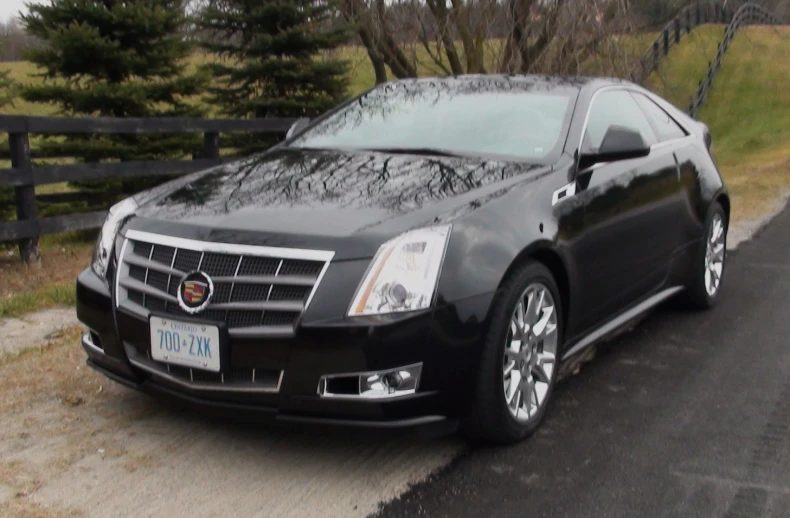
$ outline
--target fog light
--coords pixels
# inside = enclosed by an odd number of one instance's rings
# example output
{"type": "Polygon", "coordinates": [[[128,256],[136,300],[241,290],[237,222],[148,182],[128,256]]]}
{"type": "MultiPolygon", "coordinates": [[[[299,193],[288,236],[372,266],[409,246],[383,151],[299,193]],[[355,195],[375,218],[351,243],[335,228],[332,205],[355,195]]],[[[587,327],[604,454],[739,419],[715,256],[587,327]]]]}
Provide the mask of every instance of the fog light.
{"type": "Polygon", "coordinates": [[[360,395],[363,397],[381,397],[394,394],[401,395],[408,393],[415,393],[421,366],[404,367],[394,371],[375,373],[365,377],[360,377],[360,395]]]}
{"type": "Polygon", "coordinates": [[[325,376],[320,379],[318,393],[323,397],[336,397],[370,399],[398,397],[415,393],[418,387],[422,364],[413,365],[389,370],[356,374],[333,375],[325,376]]]}

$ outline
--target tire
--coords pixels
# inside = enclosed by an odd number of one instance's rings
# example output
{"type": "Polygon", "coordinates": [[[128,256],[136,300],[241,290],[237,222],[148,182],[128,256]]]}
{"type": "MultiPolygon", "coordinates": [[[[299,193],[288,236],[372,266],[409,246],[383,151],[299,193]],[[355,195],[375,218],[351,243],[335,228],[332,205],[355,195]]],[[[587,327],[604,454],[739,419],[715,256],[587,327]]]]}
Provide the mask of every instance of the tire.
{"type": "Polygon", "coordinates": [[[722,283],[726,266],[726,241],[728,226],[727,216],[721,204],[717,202],[710,207],[706,220],[704,237],[700,242],[694,258],[690,281],[683,293],[682,301],[688,309],[705,310],[714,307],[720,298],[722,283]],[[718,278],[713,289],[711,282],[716,276],[718,271],[718,278]],[[720,267],[716,266],[716,258],[720,258],[720,267]]]}
{"type": "Polygon", "coordinates": [[[469,416],[462,421],[462,429],[468,438],[502,444],[517,442],[532,434],[538,427],[544,416],[556,384],[562,340],[562,307],[556,283],[550,271],[541,263],[530,260],[519,266],[507,279],[495,300],[489,327],[483,346],[476,387],[469,416]],[[519,313],[523,316],[522,332],[518,332],[519,313]],[[506,392],[513,395],[509,405],[506,392]],[[540,299],[544,306],[536,311],[540,299]],[[523,399],[529,392],[529,401],[523,399]],[[529,326],[529,332],[523,333],[529,326]]]}

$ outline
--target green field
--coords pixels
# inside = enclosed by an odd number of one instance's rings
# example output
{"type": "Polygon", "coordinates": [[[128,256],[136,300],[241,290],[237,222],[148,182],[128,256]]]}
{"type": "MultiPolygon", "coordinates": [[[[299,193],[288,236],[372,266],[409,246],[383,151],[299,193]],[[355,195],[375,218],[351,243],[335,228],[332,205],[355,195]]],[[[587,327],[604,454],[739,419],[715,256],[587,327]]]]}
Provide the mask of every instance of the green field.
{"type": "MultiPolygon", "coordinates": [[[[708,124],[714,137],[714,153],[733,196],[733,221],[752,219],[769,209],[778,198],[790,188],[790,92],[786,85],[790,84],[790,60],[786,58],[790,49],[790,27],[747,27],[737,35],[725,57],[710,94],[699,115],[700,119],[708,124]]],[[[685,109],[715,54],[724,30],[723,25],[700,28],[672,50],[658,71],[649,78],[649,86],[681,108],[685,109]]]]}
{"type": "MultiPolygon", "coordinates": [[[[374,85],[375,81],[375,75],[365,52],[361,47],[348,47],[339,50],[334,54],[339,58],[347,60],[349,68],[349,93],[356,94],[374,85]]],[[[12,78],[20,84],[42,81],[36,75],[38,71],[37,67],[29,62],[23,62],[0,63],[0,70],[10,70],[12,78]]],[[[17,98],[13,106],[5,110],[8,114],[31,115],[53,115],[57,113],[56,107],[44,104],[29,103],[17,98]]],[[[201,64],[207,62],[209,58],[201,54],[196,54],[190,61],[188,70],[192,70],[201,64]]]]}
{"type": "MultiPolygon", "coordinates": [[[[349,82],[348,95],[355,95],[375,85],[375,75],[366,52],[361,46],[347,46],[325,54],[347,62],[349,73],[349,82]]],[[[602,49],[609,49],[612,53],[616,53],[618,62],[631,62],[647,48],[656,36],[656,33],[646,32],[638,35],[612,39],[610,45],[602,45],[602,49]]],[[[436,76],[445,75],[441,68],[434,64],[422,44],[406,45],[404,51],[407,56],[414,56],[418,64],[417,68],[420,76],[436,76]]],[[[10,70],[12,78],[21,84],[42,81],[37,75],[38,68],[30,62],[13,62],[11,63],[0,63],[0,70],[10,70]]],[[[19,98],[12,107],[6,111],[10,114],[41,115],[56,115],[56,109],[49,105],[28,103],[19,98]]],[[[484,50],[486,67],[492,70],[501,53],[502,41],[494,39],[487,42],[484,50]]],[[[602,56],[596,56],[585,65],[585,71],[591,73],[598,71],[609,74],[612,68],[602,64],[604,60],[602,56]]],[[[201,54],[195,54],[191,59],[187,70],[192,71],[198,66],[214,58],[201,54]]],[[[460,56],[463,62],[464,57],[462,51],[460,56]]]]}

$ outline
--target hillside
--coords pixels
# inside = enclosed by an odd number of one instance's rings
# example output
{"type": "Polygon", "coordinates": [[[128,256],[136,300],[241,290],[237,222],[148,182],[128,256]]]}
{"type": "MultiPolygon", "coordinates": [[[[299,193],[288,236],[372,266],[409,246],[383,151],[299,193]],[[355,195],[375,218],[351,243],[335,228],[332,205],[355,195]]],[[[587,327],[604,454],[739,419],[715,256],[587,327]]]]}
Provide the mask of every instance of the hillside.
{"type": "MultiPolygon", "coordinates": [[[[790,84],[790,61],[786,58],[790,49],[790,26],[774,27],[757,26],[747,28],[738,34],[725,57],[723,65],[715,79],[712,92],[698,117],[710,126],[714,139],[714,152],[733,196],[733,221],[753,220],[774,206],[777,201],[790,191],[790,92],[785,85],[790,84]]],[[[702,27],[673,49],[662,67],[650,78],[649,86],[682,108],[686,107],[716,50],[724,26],[702,27]]]]}

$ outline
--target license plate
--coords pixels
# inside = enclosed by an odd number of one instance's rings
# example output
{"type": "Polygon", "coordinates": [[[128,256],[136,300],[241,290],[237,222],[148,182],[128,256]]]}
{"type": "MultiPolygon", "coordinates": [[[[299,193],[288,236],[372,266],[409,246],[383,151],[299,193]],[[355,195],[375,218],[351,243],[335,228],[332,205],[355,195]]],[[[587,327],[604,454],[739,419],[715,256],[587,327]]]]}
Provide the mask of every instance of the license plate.
{"type": "Polygon", "coordinates": [[[162,362],[216,372],[220,371],[220,337],[219,328],[215,326],[185,322],[158,317],[151,317],[150,322],[151,355],[153,359],[162,362]]]}

